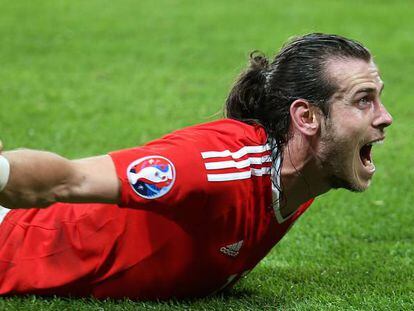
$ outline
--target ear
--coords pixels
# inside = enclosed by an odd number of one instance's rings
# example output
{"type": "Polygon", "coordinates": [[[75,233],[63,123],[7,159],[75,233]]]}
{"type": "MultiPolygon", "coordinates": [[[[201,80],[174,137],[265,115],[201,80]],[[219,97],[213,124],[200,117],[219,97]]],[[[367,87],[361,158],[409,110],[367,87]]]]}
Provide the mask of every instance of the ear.
{"type": "Polygon", "coordinates": [[[312,136],[317,134],[319,130],[320,122],[320,116],[317,110],[318,108],[309,103],[307,100],[301,99],[297,99],[291,104],[290,109],[290,113],[292,122],[291,123],[296,129],[298,131],[307,136],[312,136]]]}

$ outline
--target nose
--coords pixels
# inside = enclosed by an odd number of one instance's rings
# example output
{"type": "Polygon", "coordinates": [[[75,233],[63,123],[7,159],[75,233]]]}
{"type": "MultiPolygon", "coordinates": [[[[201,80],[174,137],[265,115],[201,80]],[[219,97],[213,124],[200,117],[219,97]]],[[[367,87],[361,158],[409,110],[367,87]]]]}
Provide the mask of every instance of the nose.
{"type": "Polygon", "coordinates": [[[373,122],[373,126],[376,127],[380,128],[382,129],[391,125],[393,121],[391,114],[390,114],[382,103],[379,104],[379,109],[376,117],[373,122]]]}

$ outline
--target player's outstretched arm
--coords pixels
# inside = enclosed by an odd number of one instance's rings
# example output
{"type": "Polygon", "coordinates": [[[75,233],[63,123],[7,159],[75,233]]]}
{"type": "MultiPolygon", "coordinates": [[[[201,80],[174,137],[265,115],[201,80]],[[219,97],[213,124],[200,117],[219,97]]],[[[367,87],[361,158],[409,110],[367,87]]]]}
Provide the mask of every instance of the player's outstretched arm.
{"type": "MultiPolygon", "coordinates": [[[[43,151],[29,150],[23,149],[1,153],[9,165],[9,174],[4,188],[0,193],[0,205],[9,208],[19,208],[46,207],[55,202],[90,202],[117,203],[120,191],[120,186],[113,163],[110,156],[106,155],[77,160],[69,160],[53,153],[43,151]]],[[[2,173],[0,165],[0,178],[4,172],[4,165],[2,173]]]]}

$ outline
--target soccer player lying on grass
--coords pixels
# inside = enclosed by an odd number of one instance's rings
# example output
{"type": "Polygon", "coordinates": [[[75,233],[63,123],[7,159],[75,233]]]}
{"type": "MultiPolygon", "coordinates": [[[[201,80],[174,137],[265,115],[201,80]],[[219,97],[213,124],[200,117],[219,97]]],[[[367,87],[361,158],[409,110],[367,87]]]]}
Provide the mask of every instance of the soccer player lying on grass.
{"type": "Polygon", "coordinates": [[[289,41],[270,64],[263,55],[251,54],[249,67],[241,75],[230,92],[225,107],[227,118],[183,129],[142,146],[110,153],[106,155],[71,161],[49,152],[26,150],[4,152],[0,162],[0,203],[3,207],[0,231],[0,295],[26,294],[86,296],[140,299],[161,299],[205,296],[228,288],[257,265],[309,206],[314,198],[334,188],[343,188],[359,192],[367,188],[375,171],[371,150],[372,144],[384,140],[384,128],[392,124],[392,119],[380,100],[383,83],[369,51],[357,42],[336,35],[311,34],[289,41]]]}

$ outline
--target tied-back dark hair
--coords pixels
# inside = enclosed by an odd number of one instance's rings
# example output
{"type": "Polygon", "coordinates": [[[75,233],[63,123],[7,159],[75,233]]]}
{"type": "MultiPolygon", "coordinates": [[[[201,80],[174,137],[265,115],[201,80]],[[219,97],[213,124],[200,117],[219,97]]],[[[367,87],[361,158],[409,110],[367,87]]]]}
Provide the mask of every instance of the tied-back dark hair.
{"type": "Polygon", "coordinates": [[[239,77],[232,89],[226,101],[225,108],[226,117],[250,123],[262,124],[268,135],[268,142],[274,151],[272,156],[281,160],[283,149],[289,138],[290,114],[290,106],[296,99],[304,99],[321,109],[325,116],[329,116],[329,100],[339,87],[329,76],[326,71],[327,62],[336,59],[360,59],[368,62],[372,59],[370,52],[359,42],[336,35],[317,33],[311,33],[294,39],[286,43],[270,64],[265,56],[257,51],[250,53],[250,65],[239,77]]]}

